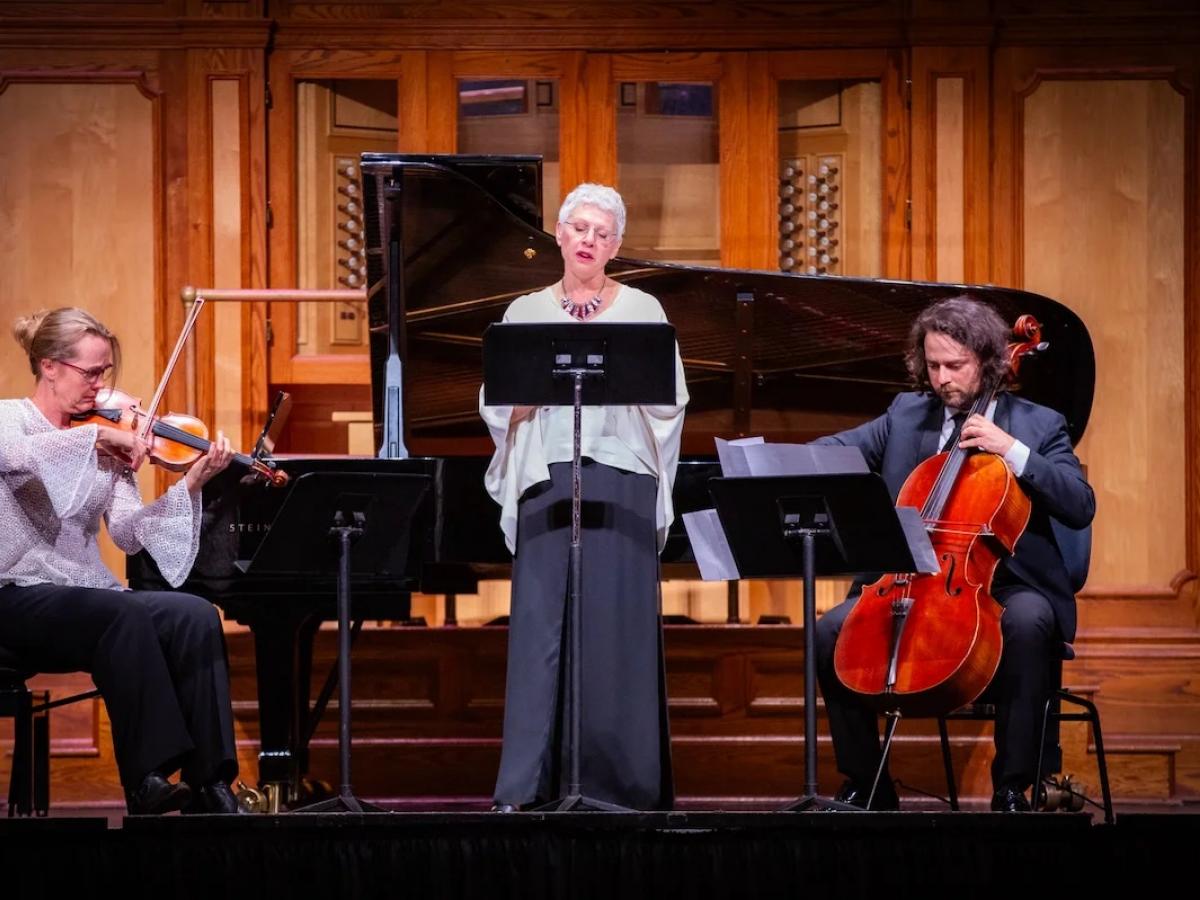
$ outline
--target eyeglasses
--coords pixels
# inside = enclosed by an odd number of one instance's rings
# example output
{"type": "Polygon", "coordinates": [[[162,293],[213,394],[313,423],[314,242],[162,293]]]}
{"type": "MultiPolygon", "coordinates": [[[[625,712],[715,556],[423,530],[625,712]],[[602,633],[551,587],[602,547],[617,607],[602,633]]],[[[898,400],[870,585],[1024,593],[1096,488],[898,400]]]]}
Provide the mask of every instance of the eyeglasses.
{"type": "Polygon", "coordinates": [[[616,234],[609,231],[588,223],[576,220],[566,220],[564,224],[570,226],[574,231],[577,237],[583,238],[590,232],[592,232],[596,241],[600,243],[607,244],[612,243],[617,238],[616,234]]]}
{"type": "Polygon", "coordinates": [[[93,384],[102,383],[107,380],[113,368],[112,364],[85,369],[67,361],[63,360],[55,360],[61,364],[76,371],[88,382],[93,384]]]}

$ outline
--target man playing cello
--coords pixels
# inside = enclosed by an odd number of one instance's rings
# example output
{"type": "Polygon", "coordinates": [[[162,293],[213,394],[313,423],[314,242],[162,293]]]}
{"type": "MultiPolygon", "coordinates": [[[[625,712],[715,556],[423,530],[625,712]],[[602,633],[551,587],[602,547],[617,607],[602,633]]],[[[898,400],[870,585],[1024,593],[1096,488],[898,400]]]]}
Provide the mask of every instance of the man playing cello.
{"type": "MultiPolygon", "coordinates": [[[[912,326],[906,364],[916,390],[898,395],[885,414],[863,425],[817,441],[859,447],[869,467],[882,475],[894,498],[913,469],[925,459],[956,444],[965,450],[995,454],[1004,460],[1031,502],[1031,516],[1012,554],[1001,560],[992,579],[991,595],[1002,607],[1003,654],[985,697],[996,705],[992,810],[1021,812],[1031,808],[1025,794],[1035,775],[1042,710],[1053,688],[1050,676],[1053,662],[1061,658],[1064,644],[1075,638],[1076,606],[1067,564],[1051,525],[1052,519],[1072,530],[1086,528],[1094,517],[1095,499],[1072,448],[1062,414],[1005,392],[1007,325],[991,307],[964,295],[939,301],[921,312],[912,326]],[[963,416],[982,391],[998,390],[985,413],[963,416]]],[[[836,799],[865,808],[881,757],[876,711],[841,684],[834,670],[835,647],[848,614],[858,601],[861,586],[858,582],[846,600],[819,619],[815,634],[818,678],[827,709],[838,768],[847,779],[836,799]]],[[[885,769],[870,808],[898,809],[897,795],[885,769]]]]}

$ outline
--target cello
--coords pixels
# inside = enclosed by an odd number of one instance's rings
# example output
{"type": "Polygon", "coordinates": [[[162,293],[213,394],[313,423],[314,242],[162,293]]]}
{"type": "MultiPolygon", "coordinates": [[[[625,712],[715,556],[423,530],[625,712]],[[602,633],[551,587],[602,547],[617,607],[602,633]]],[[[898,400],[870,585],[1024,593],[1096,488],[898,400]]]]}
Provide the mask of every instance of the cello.
{"type": "MultiPolygon", "coordinates": [[[[882,713],[898,716],[941,715],[974,701],[989,684],[999,664],[1002,648],[1000,620],[1003,609],[991,595],[992,578],[1002,557],[1011,554],[1029,521],[1032,504],[1001,457],[955,446],[926,459],[910,473],[899,493],[895,505],[919,508],[941,569],[937,574],[886,574],[863,589],[859,600],[847,616],[834,650],[835,675],[848,689],[882,713]]],[[[1008,345],[1008,383],[1015,379],[1021,358],[1044,349],[1039,323],[1030,315],[1022,315],[1012,329],[1018,341],[1008,345]]],[[[980,391],[967,413],[984,415],[1002,386],[996,383],[980,391]]]]}

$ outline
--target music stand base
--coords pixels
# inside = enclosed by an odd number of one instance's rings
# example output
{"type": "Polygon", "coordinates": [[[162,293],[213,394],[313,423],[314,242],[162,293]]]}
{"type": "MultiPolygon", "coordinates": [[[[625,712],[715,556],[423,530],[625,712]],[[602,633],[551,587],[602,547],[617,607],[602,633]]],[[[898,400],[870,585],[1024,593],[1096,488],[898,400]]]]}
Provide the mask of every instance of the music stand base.
{"type": "Polygon", "coordinates": [[[532,811],[543,812],[591,811],[604,812],[635,812],[631,809],[617,804],[592,798],[579,794],[569,794],[563,797],[537,807],[532,811]]]}
{"type": "Polygon", "coordinates": [[[297,813],[374,813],[387,812],[383,808],[371,803],[357,799],[354,795],[346,793],[291,811],[297,813]]]}
{"type": "Polygon", "coordinates": [[[832,799],[824,799],[814,793],[801,797],[784,807],[780,811],[794,811],[798,812],[817,811],[835,811],[864,812],[867,811],[857,806],[832,799]]]}

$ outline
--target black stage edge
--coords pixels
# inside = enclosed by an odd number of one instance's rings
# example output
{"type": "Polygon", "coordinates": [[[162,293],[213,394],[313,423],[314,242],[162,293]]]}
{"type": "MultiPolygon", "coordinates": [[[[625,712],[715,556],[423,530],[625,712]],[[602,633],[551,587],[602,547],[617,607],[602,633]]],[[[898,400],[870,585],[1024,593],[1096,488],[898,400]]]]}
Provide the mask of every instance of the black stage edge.
{"type": "Polygon", "coordinates": [[[0,820],[0,856],[5,898],[52,896],[70,891],[148,898],[376,897],[605,898],[650,897],[830,897],[928,896],[1003,897],[1110,895],[1188,882],[1200,836],[1200,815],[1121,815],[1114,826],[1094,825],[1089,815],[1058,813],[697,813],[615,814],[593,813],[409,813],[282,816],[127,818],[123,828],[106,829],[104,820],[0,820]]]}

